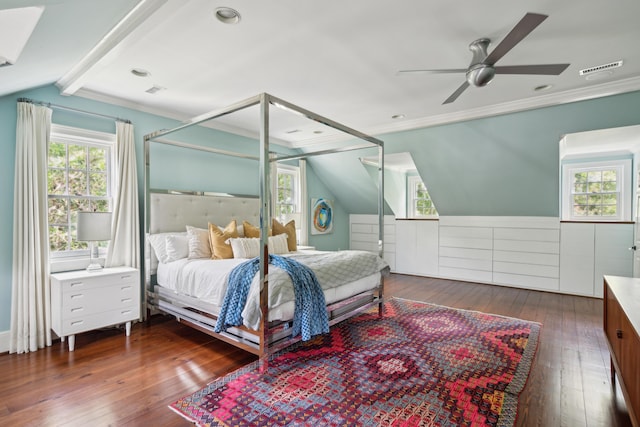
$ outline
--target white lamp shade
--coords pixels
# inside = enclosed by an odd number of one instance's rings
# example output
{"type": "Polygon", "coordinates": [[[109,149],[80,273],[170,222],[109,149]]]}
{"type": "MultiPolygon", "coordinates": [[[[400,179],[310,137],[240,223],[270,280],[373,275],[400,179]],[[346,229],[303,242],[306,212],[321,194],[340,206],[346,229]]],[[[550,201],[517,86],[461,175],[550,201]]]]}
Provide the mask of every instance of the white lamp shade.
{"type": "Polygon", "coordinates": [[[77,212],[77,241],[101,241],[110,240],[111,236],[111,212],[77,212]]]}

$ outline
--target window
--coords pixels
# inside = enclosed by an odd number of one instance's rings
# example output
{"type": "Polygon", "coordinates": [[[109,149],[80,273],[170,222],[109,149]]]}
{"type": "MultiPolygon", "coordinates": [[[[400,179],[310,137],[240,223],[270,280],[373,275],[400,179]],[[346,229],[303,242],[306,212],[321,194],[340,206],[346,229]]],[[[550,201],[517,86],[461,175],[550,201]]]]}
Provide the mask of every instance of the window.
{"type": "Polygon", "coordinates": [[[407,209],[409,218],[432,217],[437,217],[438,213],[425,185],[419,176],[409,176],[407,179],[408,187],[407,192],[408,196],[407,198],[408,204],[407,209]]]}
{"type": "Polygon", "coordinates": [[[300,191],[299,168],[291,166],[282,165],[278,165],[277,172],[277,187],[276,210],[275,214],[276,218],[281,218],[289,214],[300,212],[300,191]]]}
{"type": "Polygon", "coordinates": [[[563,165],[563,219],[578,221],[629,221],[631,216],[631,160],[626,160],[583,163],[571,163],[563,165]]]}
{"type": "MultiPolygon", "coordinates": [[[[48,151],[48,220],[50,251],[52,258],[71,255],[78,255],[82,251],[88,250],[88,242],[80,242],[76,240],[76,212],[81,211],[93,211],[104,212],[111,211],[113,166],[115,163],[112,158],[115,135],[56,125],[51,128],[51,138],[48,151]]],[[[100,247],[106,247],[107,242],[100,242],[100,247]]]]}

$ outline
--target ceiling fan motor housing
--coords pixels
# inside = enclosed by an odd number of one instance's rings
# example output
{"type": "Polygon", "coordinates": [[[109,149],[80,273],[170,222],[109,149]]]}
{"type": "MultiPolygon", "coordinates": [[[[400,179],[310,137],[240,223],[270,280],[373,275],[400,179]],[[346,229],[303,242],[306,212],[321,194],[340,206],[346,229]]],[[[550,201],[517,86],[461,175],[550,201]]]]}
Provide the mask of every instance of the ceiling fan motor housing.
{"type": "Polygon", "coordinates": [[[495,68],[489,65],[483,64],[478,64],[471,67],[466,73],[466,78],[469,84],[473,85],[477,87],[482,87],[487,85],[494,78],[495,74],[495,68]]]}
{"type": "Polygon", "coordinates": [[[469,84],[478,87],[482,87],[487,85],[492,80],[495,75],[495,68],[491,65],[484,62],[486,60],[488,55],[487,50],[491,40],[487,38],[482,38],[474,41],[468,46],[473,55],[470,65],[466,73],[466,79],[469,84]]]}

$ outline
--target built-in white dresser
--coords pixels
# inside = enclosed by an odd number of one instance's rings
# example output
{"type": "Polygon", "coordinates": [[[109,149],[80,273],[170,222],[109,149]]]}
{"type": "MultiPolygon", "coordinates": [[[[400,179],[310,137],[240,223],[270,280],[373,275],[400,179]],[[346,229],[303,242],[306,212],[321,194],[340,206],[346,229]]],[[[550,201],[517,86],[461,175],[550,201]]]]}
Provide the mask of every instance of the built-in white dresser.
{"type": "Polygon", "coordinates": [[[89,272],[85,270],[50,274],[51,292],[51,303],[52,329],[64,341],[67,336],[69,351],[74,351],[76,334],[99,328],[126,323],[126,335],[129,336],[132,321],[140,318],[140,279],[138,270],[130,267],[105,268],[96,272],[89,272]]]}

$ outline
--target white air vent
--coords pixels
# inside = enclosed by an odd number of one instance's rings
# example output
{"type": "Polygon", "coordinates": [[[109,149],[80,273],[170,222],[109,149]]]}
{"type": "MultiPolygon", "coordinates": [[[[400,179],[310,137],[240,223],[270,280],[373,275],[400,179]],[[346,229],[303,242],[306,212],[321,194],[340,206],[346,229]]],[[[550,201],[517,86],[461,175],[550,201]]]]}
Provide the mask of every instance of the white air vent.
{"type": "Polygon", "coordinates": [[[618,61],[602,65],[592,67],[584,69],[579,71],[579,76],[583,76],[608,70],[621,67],[624,61],[620,60],[618,61]]]}

